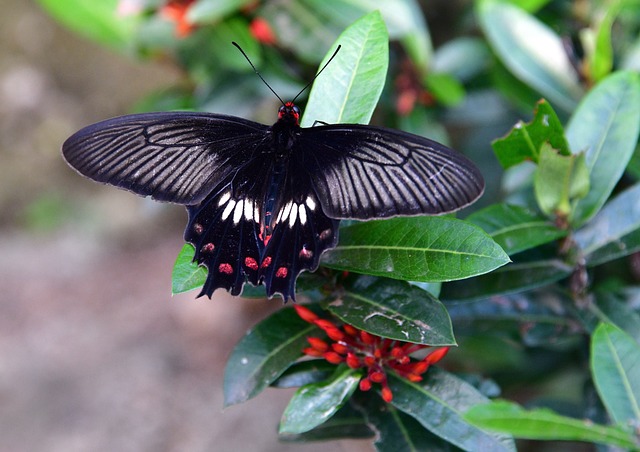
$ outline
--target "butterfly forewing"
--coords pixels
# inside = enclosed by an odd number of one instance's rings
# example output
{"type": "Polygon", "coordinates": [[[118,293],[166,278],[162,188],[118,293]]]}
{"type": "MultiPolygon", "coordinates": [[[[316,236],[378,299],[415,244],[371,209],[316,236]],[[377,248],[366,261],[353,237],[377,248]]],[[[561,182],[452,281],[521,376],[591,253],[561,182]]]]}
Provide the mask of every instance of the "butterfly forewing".
{"type": "Polygon", "coordinates": [[[389,217],[399,215],[440,214],[455,211],[473,202],[482,194],[484,187],[483,178],[472,162],[462,155],[438,143],[419,136],[385,128],[356,125],[328,125],[301,130],[298,146],[304,157],[304,165],[321,200],[324,211],[329,217],[347,219],[364,219],[389,217]]]}
{"type": "Polygon", "coordinates": [[[261,124],[235,117],[202,113],[171,112],[130,115],[111,119],[86,127],[69,138],[63,145],[63,154],[68,163],[82,174],[94,180],[120,187],[157,200],[185,204],[195,204],[203,200],[221,180],[254,157],[265,139],[268,127],[261,124]]]}

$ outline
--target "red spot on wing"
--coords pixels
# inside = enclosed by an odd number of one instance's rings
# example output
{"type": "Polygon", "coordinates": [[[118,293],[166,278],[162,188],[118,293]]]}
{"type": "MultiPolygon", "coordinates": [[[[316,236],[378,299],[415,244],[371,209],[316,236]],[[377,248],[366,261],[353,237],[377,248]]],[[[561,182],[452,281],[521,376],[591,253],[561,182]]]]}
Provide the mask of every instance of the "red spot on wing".
{"type": "Polygon", "coordinates": [[[258,270],[259,267],[256,260],[254,258],[250,257],[246,257],[244,263],[246,267],[252,270],[258,270]]]}
{"type": "Polygon", "coordinates": [[[288,269],[285,267],[279,267],[276,272],[275,276],[278,278],[284,278],[286,277],[288,273],[288,269]]]}
{"type": "Polygon", "coordinates": [[[204,228],[203,227],[200,223],[194,223],[193,228],[193,232],[194,230],[195,234],[200,235],[203,231],[204,228]]]}
{"type": "Polygon", "coordinates": [[[304,247],[300,250],[299,254],[299,258],[304,259],[311,259],[313,256],[313,251],[310,250],[305,247],[304,247]]]}
{"type": "Polygon", "coordinates": [[[266,268],[270,266],[272,261],[272,258],[269,256],[266,256],[262,262],[261,266],[262,268],[266,268]]]}
{"type": "Polygon", "coordinates": [[[213,251],[215,247],[215,245],[214,244],[209,242],[209,243],[204,244],[201,249],[201,252],[205,253],[209,253],[213,251]]]}
{"type": "Polygon", "coordinates": [[[221,264],[220,264],[218,269],[220,273],[228,274],[232,274],[233,272],[233,267],[228,263],[223,263],[221,264]]]}

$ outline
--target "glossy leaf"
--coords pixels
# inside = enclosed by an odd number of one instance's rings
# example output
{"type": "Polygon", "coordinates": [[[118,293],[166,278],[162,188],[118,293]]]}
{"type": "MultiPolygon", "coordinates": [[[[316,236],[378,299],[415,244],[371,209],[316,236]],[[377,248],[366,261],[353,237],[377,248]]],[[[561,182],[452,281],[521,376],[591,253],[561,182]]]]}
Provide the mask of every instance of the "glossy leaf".
{"type": "Polygon", "coordinates": [[[358,398],[362,405],[358,408],[365,413],[367,421],[377,433],[374,444],[377,452],[416,452],[420,451],[439,452],[447,452],[451,450],[451,444],[436,436],[423,427],[417,420],[378,398],[364,395],[358,398]]]}
{"type": "Polygon", "coordinates": [[[536,89],[546,98],[559,107],[567,111],[573,110],[582,93],[576,74],[567,56],[560,38],[551,29],[531,15],[516,6],[496,1],[486,0],[479,3],[478,12],[481,27],[489,42],[502,61],[515,76],[536,89]]]}
{"type": "Polygon", "coordinates": [[[294,309],[288,308],[283,308],[258,324],[245,335],[235,347],[225,367],[224,382],[224,405],[227,406],[243,402],[255,396],[268,386],[275,380],[288,368],[290,364],[302,355],[302,349],[307,345],[306,337],[315,332],[319,334],[318,328],[302,320],[296,313],[294,309]]]}
{"type": "Polygon", "coordinates": [[[485,233],[475,225],[448,217],[415,217],[411,218],[399,218],[355,224],[341,229],[339,245],[325,254],[322,261],[328,267],[342,270],[406,280],[428,282],[449,281],[486,273],[507,263],[509,259],[502,249],[485,233]]]}
{"type": "Polygon", "coordinates": [[[479,226],[493,238],[503,249],[507,254],[512,255],[525,250],[547,243],[565,236],[568,232],[558,228],[550,221],[537,215],[522,207],[508,204],[494,204],[471,214],[466,220],[479,226]]]}
{"type": "Polygon", "coordinates": [[[599,81],[610,73],[613,67],[613,58],[614,60],[612,41],[612,29],[613,23],[620,10],[624,0],[616,0],[606,5],[606,9],[599,19],[595,32],[594,47],[592,52],[588,59],[591,80],[595,82],[599,81]]]}
{"type": "Polygon", "coordinates": [[[548,409],[543,408],[527,410],[513,403],[504,401],[499,401],[484,405],[477,405],[465,413],[464,419],[478,427],[511,434],[515,437],[520,438],[546,440],[569,440],[593,442],[626,448],[633,448],[637,447],[633,440],[633,436],[620,428],[598,425],[589,420],[581,420],[559,415],[548,409]]]}
{"type": "Polygon", "coordinates": [[[564,133],[564,129],[554,110],[546,100],[542,100],[537,103],[534,113],[534,117],[528,124],[520,120],[505,137],[493,141],[492,145],[495,153],[503,168],[509,168],[525,161],[538,162],[542,145],[548,143],[562,155],[569,155],[569,148],[564,133]]]}
{"type": "Polygon", "coordinates": [[[596,329],[593,335],[591,346],[591,369],[595,385],[602,400],[609,414],[618,424],[627,425],[632,421],[637,425],[640,421],[640,344],[624,332],[615,326],[607,323],[602,323],[596,329]]]}
{"type": "Polygon", "coordinates": [[[451,374],[434,367],[428,369],[426,381],[422,384],[412,383],[392,373],[388,374],[388,382],[393,395],[392,405],[415,418],[420,424],[434,434],[465,450],[480,450],[505,451],[516,450],[513,441],[505,435],[493,434],[467,423],[463,418],[463,414],[467,409],[476,404],[489,401],[469,384],[451,374]]]}
{"type": "Polygon", "coordinates": [[[375,433],[366,423],[362,413],[351,406],[348,402],[341,408],[330,418],[326,421],[313,429],[299,434],[279,434],[279,441],[294,442],[323,441],[345,439],[361,439],[374,437],[375,433]]]}
{"type": "Polygon", "coordinates": [[[584,154],[563,155],[559,153],[548,144],[544,144],[541,148],[539,163],[534,176],[534,190],[539,207],[547,216],[558,215],[565,218],[571,213],[573,201],[586,197],[589,190],[589,175],[584,154]]]}
{"type": "Polygon", "coordinates": [[[354,123],[365,124],[369,122],[384,86],[388,64],[388,34],[380,12],[373,12],[355,22],[341,34],[329,51],[320,66],[321,68],[333,54],[338,45],[343,46],[332,62],[314,82],[306,109],[309,113],[304,115],[301,121],[302,127],[311,127],[317,120],[331,124],[340,123],[354,123]]]}
{"type": "Polygon", "coordinates": [[[640,312],[633,309],[634,303],[634,296],[618,292],[605,286],[595,291],[593,302],[595,303],[595,309],[590,309],[581,313],[581,320],[585,324],[587,331],[593,333],[598,325],[602,322],[606,322],[614,325],[628,334],[636,341],[640,344],[640,312]]]}
{"type": "Polygon", "coordinates": [[[451,322],[444,306],[428,292],[402,281],[389,280],[364,276],[359,276],[354,281],[346,282],[340,297],[328,303],[327,308],[341,320],[358,328],[379,336],[404,341],[436,346],[455,345],[451,322]]]}
{"type": "Polygon", "coordinates": [[[340,366],[332,377],[324,382],[309,384],[302,387],[294,394],[283,414],[279,429],[279,434],[297,434],[309,431],[331,418],[346,402],[356,389],[362,376],[360,371],[352,369],[346,366],[340,366]]]}
{"type": "Polygon", "coordinates": [[[640,202],[640,184],[636,184],[618,195],[606,204],[602,210],[587,224],[574,234],[574,239],[584,255],[589,265],[597,265],[635,252],[640,249],[640,202]]]}
{"type": "Polygon", "coordinates": [[[312,359],[294,363],[271,384],[272,387],[283,388],[301,387],[307,384],[319,382],[324,380],[331,376],[335,370],[335,365],[330,363],[323,359],[312,359]]]}
{"type": "Polygon", "coordinates": [[[620,178],[636,146],[640,129],[640,75],[622,70],[606,78],[593,89],[580,104],[566,128],[566,135],[573,153],[585,152],[587,166],[590,172],[590,190],[588,195],[577,203],[572,216],[572,223],[576,228],[594,216],[606,201],[620,178]]]}
{"type": "Polygon", "coordinates": [[[510,264],[491,273],[467,280],[448,283],[443,286],[440,298],[444,301],[476,300],[495,295],[522,292],[558,281],[570,275],[572,271],[572,267],[556,259],[545,260],[510,264]]]}

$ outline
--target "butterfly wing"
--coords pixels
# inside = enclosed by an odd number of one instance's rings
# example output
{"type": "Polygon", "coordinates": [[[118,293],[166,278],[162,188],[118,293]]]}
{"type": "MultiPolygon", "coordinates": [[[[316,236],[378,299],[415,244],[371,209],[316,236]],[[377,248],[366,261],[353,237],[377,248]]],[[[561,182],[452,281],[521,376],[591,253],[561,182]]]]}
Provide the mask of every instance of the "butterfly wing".
{"type": "Polygon", "coordinates": [[[88,126],[67,139],[62,147],[62,153],[67,162],[80,173],[96,181],[116,186],[158,200],[188,205],[199,203],[223,180],[254,157],[265,138],[268,126],[236,117],[205,113],[167,112],[129,115],[110,119],[88,126]]]}
{"type": "Polygon", "coordinates": [[[484,180],[475,165],[463,155],[429,139],[396,130],[370,126],[339,124],[302,129],[298,143],[301,166],[307,170],[325,213],[331,218],[350,219],[362,219],[381,218],[402,215],[435,215],[455,211],[471,203],[481,195],[484,189],[484,180]]]}

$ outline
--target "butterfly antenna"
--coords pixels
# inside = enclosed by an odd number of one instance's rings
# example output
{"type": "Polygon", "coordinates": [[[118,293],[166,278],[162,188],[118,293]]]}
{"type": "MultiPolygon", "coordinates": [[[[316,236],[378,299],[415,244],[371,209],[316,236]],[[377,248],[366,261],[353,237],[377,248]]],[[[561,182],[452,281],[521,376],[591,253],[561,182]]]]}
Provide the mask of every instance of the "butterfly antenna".
{"type": "Polygon", "coordinates": [[[341,45],[338,45],[334,53],[318,72],[315,75],[309,83],[293,98],[292,102],[296,102],[294,101],[305,91],[309,88],[316,79],[324,70],[329,64],[334,59],[341,48],[341,45]]]}
{"type": "Polygon", "coordinates": [[[283,105],[285,105],[285,103],[282,99],[267,82],[262,76],[256,68],[242,48],[235,42],[231,42],[242,54],[248,62],[255,72],[263,82],[269,89],[279,100],[282,104],[283,105]]]}

